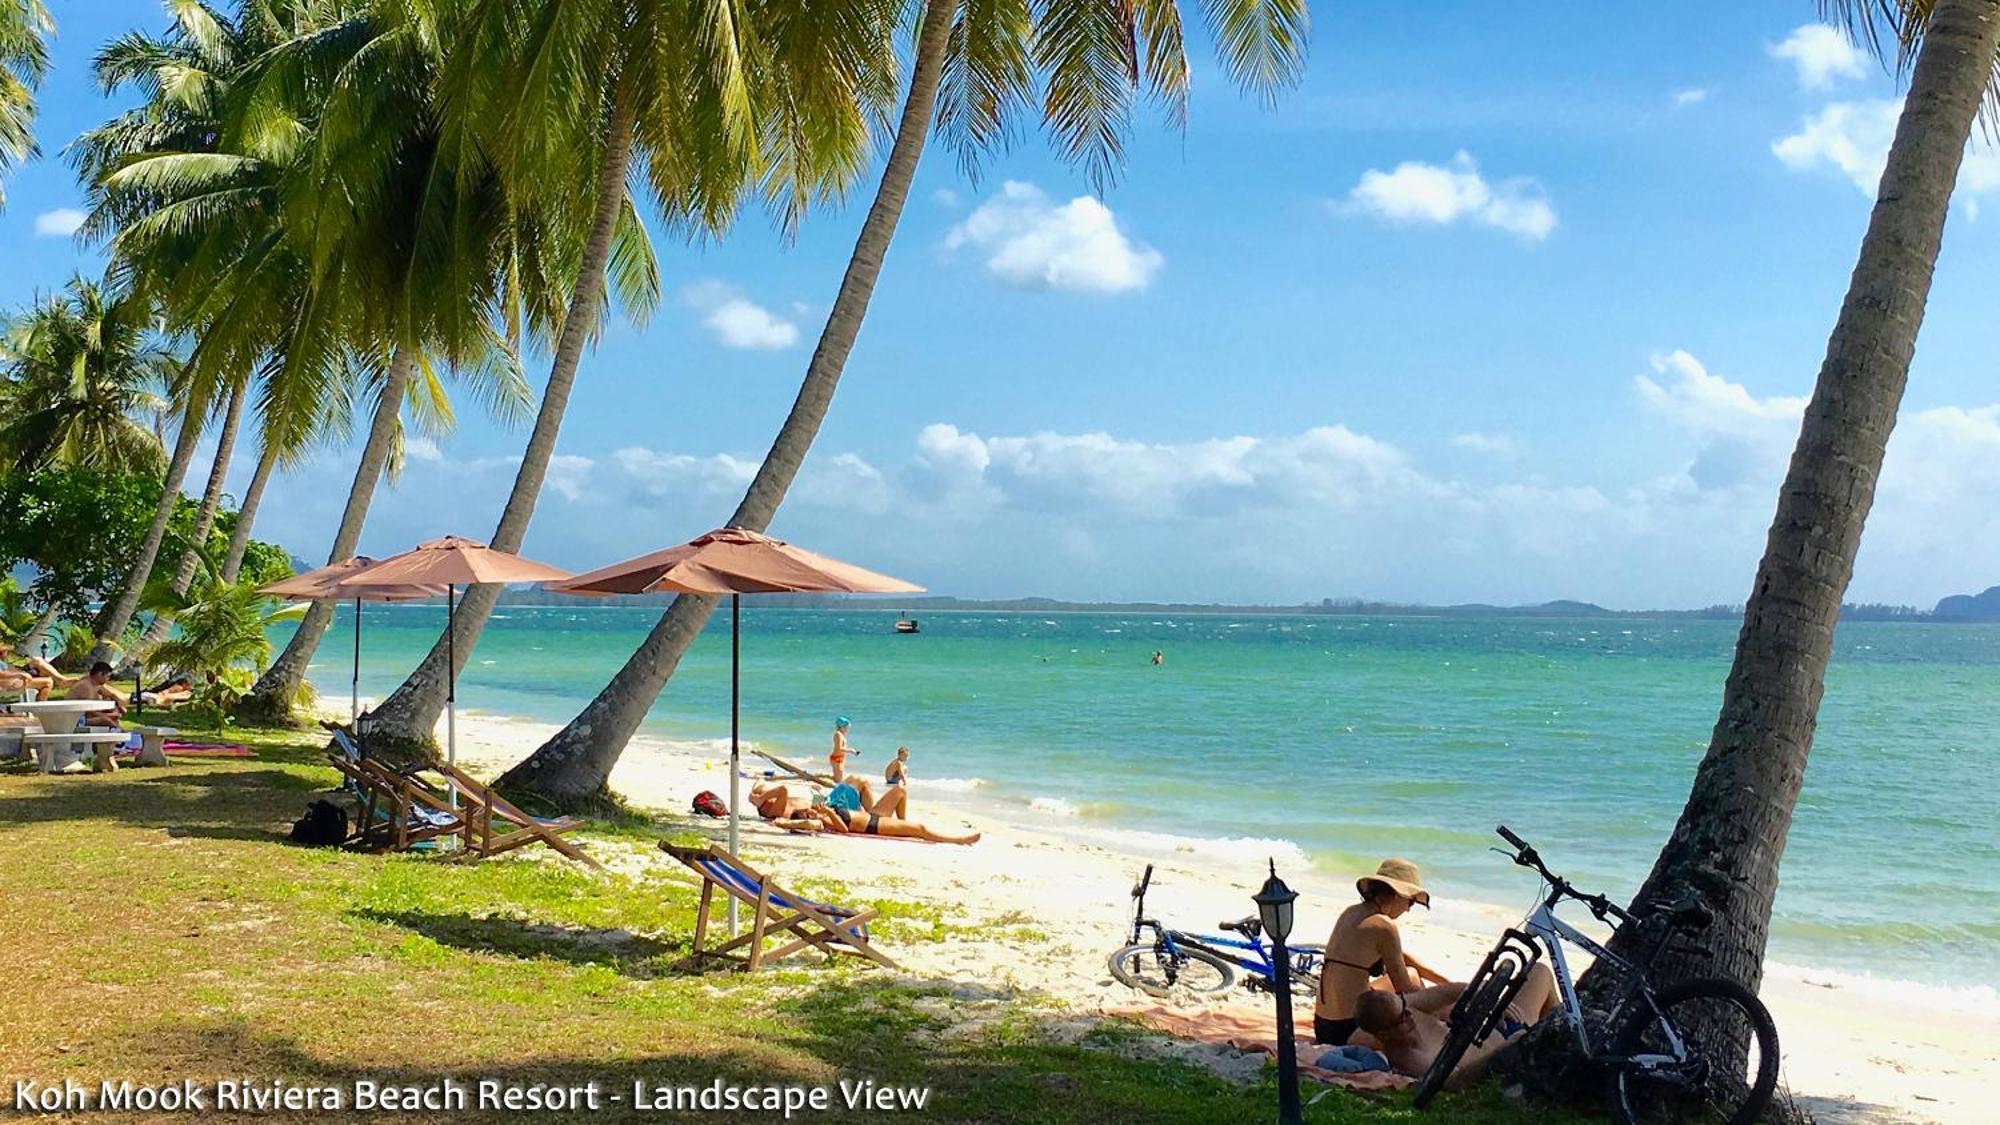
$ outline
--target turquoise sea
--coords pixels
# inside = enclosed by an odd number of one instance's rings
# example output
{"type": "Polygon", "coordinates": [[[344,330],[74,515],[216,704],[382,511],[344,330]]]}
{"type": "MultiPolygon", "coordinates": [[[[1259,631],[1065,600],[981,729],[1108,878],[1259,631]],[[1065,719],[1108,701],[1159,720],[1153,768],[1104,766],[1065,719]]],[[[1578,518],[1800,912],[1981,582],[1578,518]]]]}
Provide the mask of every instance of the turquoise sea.
{"type": "MultiPolygon", "coordinates": [[[[898,743],[913,747],[912,777],[961,788],[1106,830],[1273,842],[1266,850],[1340,874],[1400,853],[1423,864],[1429,885],[1478,902],[1523,903],[1532,889],[1489,845],[1500,821],[1534,840],[1558,871],[1622,898],[1637,886],[1678,813],[1716,713],[1737,624],[1727,621],[1124,614],[931,613],[917,636],[894,635],[895,608],[878,603],[829,612],[762,608],[747,600],[742,625],[744,738],[823,760],[835,714],[852,716],[861,769],[875,776],[898,743]]],[[[1964,988],[2000,984],[2000,720],[2000,627],[1857,622],[1842,625],[1813,756],[1785,858],[1771,956],[1784,962],[1964,988]]],[[[564,723],[616,669],[657,616],[657,609],[501,607],[470,661],[459,692],[463,707],[564,723]]],[[[652,713],[648,732],[678,740],[728,737],[728,641],[726,612],[717,616],[652,713]]],[[[393,688],[438,634],[442,605],[366,607],[361,691],[378,697],[393,688]]],[[[312,672],[329,700],[347,695],[350,611],[344,609],[312,672]]]]}

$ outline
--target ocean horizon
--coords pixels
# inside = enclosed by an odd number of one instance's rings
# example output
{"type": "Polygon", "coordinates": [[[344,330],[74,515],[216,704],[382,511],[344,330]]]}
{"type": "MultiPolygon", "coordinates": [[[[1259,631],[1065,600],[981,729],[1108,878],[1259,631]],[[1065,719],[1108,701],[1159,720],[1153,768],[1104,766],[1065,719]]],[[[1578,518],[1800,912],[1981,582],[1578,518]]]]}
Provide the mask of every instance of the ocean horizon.
{"type": "MultiPolygon", "coordinates": [[[[969,792],[1071,831],[1139,844],[1177,837],[1183,846],[1272,856],[1327,877],[1370,869],[1390,853],[1415,859],[1440,897],[1526,907],[1533,882],[1488,848],[1503,821],[1537,844],[1556,871],[1622,901],[1638,887],[1681,809],[1716,716],[1738,622],[1702,619],[999,611],[925,611],[918,636],[895,635],[896,609],[881,601],[831,609],[769,608],[749,599],[742,616],[742,737],[783,756],[823,763],[835,714],[850,715],[861,757],[848,768],[876,778],[898,745],[910,745],[913,792],[969,792]]],[[[2000,625],[1843,622],[1813,752],[1784,859],[1768,954],[1784,964],[1989,993],[2000,977],[2000,842],[1990,825],[2000,772],[1990,748],[1990,703],[2000,696],[2000,625]]],[[[459,684],[461,707],[544,723],[565,723],[609,679],[658,616],[662,606],[500,606],[459,684]]],[[[642,734],[681,742],[728,739],[728,616],[717,613],[650,714],[642,734]]],[[[444,624],[442,605],[366,606],[360,692],[380,699],[418,662],[444,624]]],[[[344,605],[310,672],[327,706],[347,697],[352,607],[344,605]]]]}

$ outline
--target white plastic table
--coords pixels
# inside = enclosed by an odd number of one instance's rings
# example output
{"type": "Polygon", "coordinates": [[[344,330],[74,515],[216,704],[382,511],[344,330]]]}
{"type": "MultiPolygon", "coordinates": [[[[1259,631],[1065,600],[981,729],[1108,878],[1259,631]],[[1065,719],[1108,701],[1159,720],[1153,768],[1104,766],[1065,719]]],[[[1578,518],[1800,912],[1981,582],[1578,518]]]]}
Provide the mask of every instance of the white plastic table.
{"type": "MultiPolygon", "coordinates": [[[[40,700],[7,704],[5,709],[11,713],[26,714],[34,718],[44,734],[66,734],[84,731],[86,714],[113,709],[113,703],[101,700],[40,700]]],[[[57,768],[56,762],[59,752],[52,748],[42,759],[44,773],[57,768]]],[[[45,741],[26,736],[23,742],[45,741]]]]}

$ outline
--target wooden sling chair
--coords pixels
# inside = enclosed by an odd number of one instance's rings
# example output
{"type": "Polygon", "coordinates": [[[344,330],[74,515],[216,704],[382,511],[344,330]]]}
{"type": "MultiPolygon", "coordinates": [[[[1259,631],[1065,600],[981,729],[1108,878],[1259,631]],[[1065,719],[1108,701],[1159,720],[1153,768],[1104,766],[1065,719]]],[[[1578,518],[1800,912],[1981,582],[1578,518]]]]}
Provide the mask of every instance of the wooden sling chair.
{"type": "Polygon", "coordinates": [[[404,851],[419,843],[468,833],[469,819],[434,790],[376,760],[349,753],[352,744],[343,747],[336,738],[337,749],[329,753],[329,759],[345,780],[344,788],[356,798],[357,818],[345,846],[368,851],[404,851]]]}
{"type": "Polygon", "coordinates": [[[692,947],[687,963],[697,964],[706,956],[741,962],[753,973],[765,964],[811,947],[832,956],[842,953],[858,955],[895,970],[901,966],[873,947],[867,924],[879,914],[875,909],[856,910],[813,902],[783,889],[769,876],[759,873],[721,847],[689,848],[662,841],[659,847],[701,877],[702,889],[692,947]],[[716,888],[754,909],[750,931],[711,948],[705,944],[716,888]],[[786,943],[767,951],[764,944],[790,938],[786,943]]]}
{"type": "Polygon", "coordinates": [[[583,821],[574,817],[538,818],[530,815],[457,767],[430,756],[423,767],[440,775],[460,796],[467,821],[466,847],[469,854],[481,858],[497,855],[525,845],[543,843],[565,856],[601,871],[603,866],[563,835],[583,825],[583,821]]]}

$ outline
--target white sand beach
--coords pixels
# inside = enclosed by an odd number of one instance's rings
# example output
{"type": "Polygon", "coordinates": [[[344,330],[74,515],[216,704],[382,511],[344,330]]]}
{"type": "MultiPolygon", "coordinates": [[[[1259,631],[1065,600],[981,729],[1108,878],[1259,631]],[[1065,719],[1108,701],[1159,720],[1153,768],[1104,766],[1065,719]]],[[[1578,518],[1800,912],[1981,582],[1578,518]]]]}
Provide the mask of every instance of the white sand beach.
{"type": "MultiPolygon", "coordinates": [[[[953,936],[895,952],[915,977],[951,983],[955,997],[944,1013],[970,1022],[981,1018],[982,998],[1037,992],[1064,1002],[1081,1024],[1105,1009],[1151,1002],[1113,982],[1105,968],[1107,955],[1128,938],[1131,887],[1146,863],[1157,865],[1148,913],[1185,928],[1200,929],[1254,912],[1250,896],[1263,879],[1265,856],[1275,855],[1280,872],[1299,894],[1297,934],[1322,941],[1336,913],[1353,899],[1352,879],[1311,869],[1303,856],[1283,841],[1196,839],[1087,827],[1052,802],[1031,808],[982,799],[977,785],[926,780],[921,759],[912,763],[912,817],[948,832],[973,827],[985,834],[980,844],[963,847],[857,837],[801,837],[747,819],[743,845],[748,857],[779,877],[827,875],[884,898],[925,899],[941,905],[953,936]]],[[[1996,1120],[1992,1092],[2000,1087],[2000,1010],[1989,986],[1958,993],[1772,964],[1762,990],[1781,1032],[1784,1083],[1820,1122],[1968,1122],[1996,1120]]],[[[694,794],[706,788],[728,797],[727,746],[640,738],[627,749],[612,783],[635,804],[685,814],[694,794]]],[[[1517,919],[1525,901],[1512,909],[1453,901],[1449,886],[1432,886],[1438,909],[1405,917],[1407,943],[1442,970],[1462,978],[1472,972],[1500,929],[1517,919]]],[[[459,760],[478,775],[496,775],[551,733],[552,728],[497,716],[460,713],[459,760]]],[[[1227,1073],[1255,1073],[1261,1062],[1216,1048],[1190,1047],[1176,1052],[1227,1073]]],[[[824,766],[823,757],[795,747],[777,752],[811,768],[824,766]]],[[[1239,990],[1224,1003],[1251,1010],[1270,1001],[1239,990]]],[[[680,872],[666,857],[653,853],[624,861],[680,872]]],[[[723,822],[710,822],[715,839],[723,839],[723,822]]]]}

